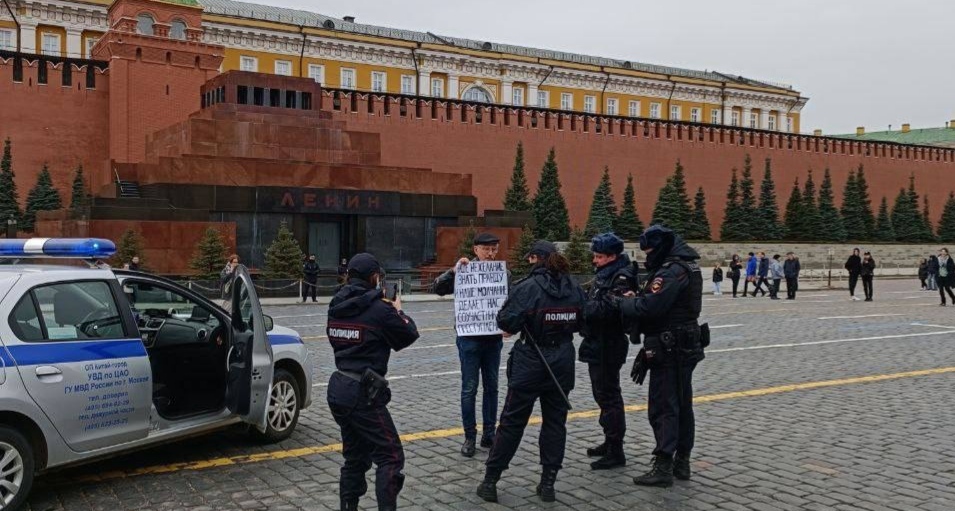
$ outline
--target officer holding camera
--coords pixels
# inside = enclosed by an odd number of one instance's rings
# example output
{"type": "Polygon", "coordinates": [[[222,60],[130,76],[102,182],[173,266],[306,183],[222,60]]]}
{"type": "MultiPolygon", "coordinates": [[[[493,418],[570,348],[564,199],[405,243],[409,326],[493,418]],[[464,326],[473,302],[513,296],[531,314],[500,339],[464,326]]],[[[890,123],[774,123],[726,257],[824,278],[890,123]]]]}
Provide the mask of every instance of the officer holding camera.
{"type": "Polygon", "coordinates": [[[391,350],[398,351],[410,345],[420,337],[414,321],[402,312],[399,297],[392,302],[384,298],[381,288],[385,273],[372,254],[362,253],[352,257],[347,266],[347,280],[331,301],[328,314],[327,334],[334,353],[337,371],[332,374],[328,387],[328,402],[333,416],[341,429],[345,462],[341,470],[340,483],[341,510],[346,511],[357,510],[360,497],[368,490],[365,475],[374,461],[376,467],[376,492],[379,510],[395,510],[403,482],[404,453],[395,425],[387,408],[391,395],[386,378],[391,350]]]}
{"type": "Polygon", "coordinates": [[[644,335],[643,348],[638,355],[631,375],[636,383],[641,383],[648,369],[650,374],[648,405],[648,418],[656,440],[653,465],[649,473],[633,478],[637,485],[669,487],[673,484],[673,476],[684,481],[690,478],[690,454],[694,444],[695,427],[693,409],[692,375],[697,363],[704,358],[704,349],[709,343],[709,330],[707,325],[700,326],[697,321],[702,307],[702,275],[698,264],[699,254],[671,230],[659,225],[653,225],[640,236],[640,247],[647,255],[646,267],[649,273],[643,292],[638,296],[630,296],[619,301],[621,314],[632,326],[631,340],[636,342],[640,332],[644,335]]]}

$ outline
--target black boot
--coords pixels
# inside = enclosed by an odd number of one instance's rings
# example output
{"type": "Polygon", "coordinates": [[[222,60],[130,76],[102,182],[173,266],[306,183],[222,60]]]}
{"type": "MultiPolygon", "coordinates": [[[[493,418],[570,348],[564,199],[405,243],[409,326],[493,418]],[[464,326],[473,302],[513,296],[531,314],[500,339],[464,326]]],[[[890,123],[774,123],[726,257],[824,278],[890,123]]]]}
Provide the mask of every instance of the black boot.
{"type": "Polygon", "coordinates": [[[489,432],[486,429],[481,438],[480,445],[483,448],[492,448],[495,435],[494,429],[489,432]]]}
{"type": "Polygon", "coordinates": [[[691,475],[690,458],[689,453],[680,453],[678,452],[674,459],[673,470],[673,474],[677,479],[685,481],[690,479],[691,475]]]}
{"type": "Polygon", "coordinates": [[[340,506],[341,511],[358,511],[358,500],[353,500],[353,501],[341,499],[341,504],[341,508],[340,506]]]}
{"type": "Polygon", "coordinates": [[[543,502],[554,502],[556,499],[554,485],[556,481],[558,470],[553,468],[544,467],[541,476],[540,484],[537,487],[536,492],[537,494],[543,502]]]}
{"type": "Polygon", "coordinates": [[[394,504],[379,504],[379,508],[378,506],[379,511],[396,511],[398,507],[394,504]]]}
{"type": "Polygon", "coordinates": [[[587,450],[587,455],[590,457],[602,457],[606,455],[608,451],[608,445],[606,441],[605,442],[595,447],[589,448],[587,450]]]}
{"type": "Polygon", "coordinates": [[[490,502],[498,502],[496,483],[499,481],[501,475],[500,471],[487,468],[484,480],[477,488],[476,494],[485,501],[490,502]]]}
{"type": "Polygon", "coordinates": [[[645,486],[669,487],[673,485],[673,460],[670,456],[657,455],[654,459],[652,468],[649,472],[641,476],[634,477],[633,480],[636,485],[645,486]]]}
{"type": "Polygon", "coordinates": [[[605,470],[625,466],[626,464],[626,458],[623,449],[622,442],[616,442],[612,444],[607,443],[608,447],[606,453],[601,458],[596,461],[591,463],[592,470],[605,470]]]}
{"type": "Polygon", "coordinates": [[[476,443],[475,438],[466,437],[466,438],[461,448],[461,454],[464,456],[469,458],[474,456],[476,452],[476,443]]]}

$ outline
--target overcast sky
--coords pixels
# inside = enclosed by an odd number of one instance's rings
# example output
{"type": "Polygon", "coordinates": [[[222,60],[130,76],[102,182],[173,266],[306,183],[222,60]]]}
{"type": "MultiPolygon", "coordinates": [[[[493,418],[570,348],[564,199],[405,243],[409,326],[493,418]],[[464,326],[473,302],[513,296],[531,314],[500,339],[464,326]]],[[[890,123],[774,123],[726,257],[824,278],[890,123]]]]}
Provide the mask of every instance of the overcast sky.
{"type": "Polygon", "coordinates": [[[803,111],[802,132],[819,128],[828,134],[854,132],[857,126],[865,126],[868,131],[897,129],[906,121],[914,127],[939,127],[955,116],[955,0],[687,0],[677,1],[615,0],[588,1],[572,0],[352,0],[328,3],[305,0],[259,0],[266,4],[303,9],[335,17],[356,16],[356,22],[635,61],[704,70],[708,69],[790,84],[810,99],[803,111]]]}

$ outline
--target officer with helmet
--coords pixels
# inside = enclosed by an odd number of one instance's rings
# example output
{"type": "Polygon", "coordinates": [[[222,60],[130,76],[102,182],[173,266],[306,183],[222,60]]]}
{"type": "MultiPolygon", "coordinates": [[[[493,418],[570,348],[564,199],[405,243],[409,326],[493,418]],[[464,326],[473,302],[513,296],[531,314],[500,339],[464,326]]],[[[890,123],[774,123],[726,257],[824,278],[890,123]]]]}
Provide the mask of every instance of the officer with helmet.
{"type": "Polygon", "coordinates": [[[604,442],[598,446],[587,450],[587,455],[600,458],[590,464],[593,470],[609,469],[626,465],[623,443],[626,429],[624,406],[620,384],[620,371],[627,358],[629,345],[625,332],[625,328],[613,300],[638,290],[637,276],[629,258],[624,252],[624,241],[610,232],[593,237],[591,248],[596,272],[584,311],[585,326],[582,330],[583,339],[579,348],[579,360],[588,364],[593,396],[600,409],[599,423],[604,431],[604,442]]]}
{"type": "Polygon", "coordinates": [[[391,398],[386,377],[391,352],[407,347],[420,337],[414,321],[402,312],[399,298],[392,302],[384,298],[381,288],[384,272],[375,257],[366,252],[353,256],[347,266],[347,280],[331,301],[328,314],[327,335],[333,350],[337,371],[331,375],[328,387],[328,403],[334,418],[341,428],[345,464],[341,467],[340,488],[341,510],[346,511],[357,510],[359,498],[368,490],[365,475],[373,462],[377,465],[376,480],[376,493],[379,510],[396,510],[399,493],[403,485],[404,454],[396,427],[386,406],[391,398]]]}
{"type": "Polygon", "coordinates": [[[640,249],[646,253],[647,282],[641,295],[622,299],[619,303],[622,316],[632,324],[631,336],[643,334],[643,348],[638,355],[631,376],[641,384],[648,369],[650,374],[648,416],[656,441],[652,468],[648,473],[634,478],[635,485],[671,487],[674,477],[683,480],[690,479],[690,454],[694,444],[695,427],[693,408],[692,374],[698,362],[704,358],[704,349],[709,343],[709,327],[697,324],[702,305],[702,276],[698,263],[699,255],[678,235],[662,225],[652,225],[640,236],[640,249]]]}

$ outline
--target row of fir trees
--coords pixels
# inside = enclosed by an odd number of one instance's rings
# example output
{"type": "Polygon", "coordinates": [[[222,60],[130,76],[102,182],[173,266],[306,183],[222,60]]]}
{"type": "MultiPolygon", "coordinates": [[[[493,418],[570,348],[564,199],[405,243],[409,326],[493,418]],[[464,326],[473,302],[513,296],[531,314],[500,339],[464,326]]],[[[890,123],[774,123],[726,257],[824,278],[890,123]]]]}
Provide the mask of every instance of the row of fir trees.
{"type": "MultiPolygon", "coordinates": [[[[12,151],[11,142],[8,137],[4,142],[2,156],[0,160],[0,221],[11,219],[16,220],[18,229],[24,231],[33,231],[37,212],[57,210],[62,209],[62,198],[54,185],[47,165],[45,163],[37,177],[37,181],[33,188],[28,192],[25,208],[21,211],[12,162],[12,151]]],[[[89,196],[86,192],[82,164],[75,169],[72,187],[70,210],[76,212],[82,212],[89,205],[89,196]]]]}

